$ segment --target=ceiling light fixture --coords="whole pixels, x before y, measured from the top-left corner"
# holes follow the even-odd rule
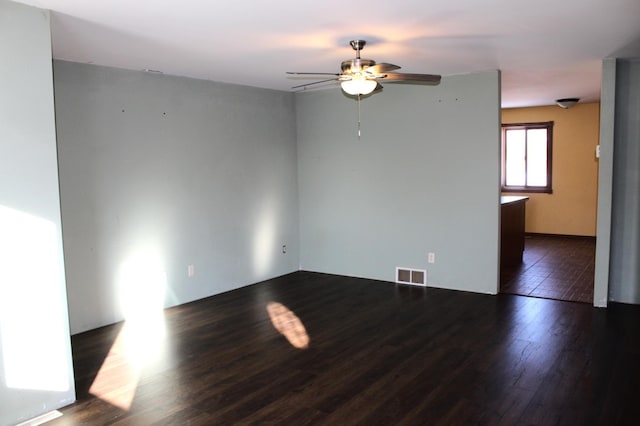
[[[368,79],[361,74],[354,74],[350,80],[346,80],[341,82],[341,87],[344,91],[350,95],[365,95],[369,94],[374,91],[377,85],[377,81],[372,79]]]
[[[559,107],[566,109],[572,107],[578,103],[580,99],[578,98],[563,98],[561,99],[557,99],[556,102]]]

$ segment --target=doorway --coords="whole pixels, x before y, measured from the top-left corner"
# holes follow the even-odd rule
[[[600,103],[580,103],[567,111],[554,106],[506,109],[502,110],[502,122],[506,124],[513,123],[551,123],[553,129],[549,163],[553,182],[547,193],[528,193],[526,229],[525,248],[521,262],[513,266],[500,266],[500,292],[588,303],[594,303],[595,264],[598,199],[599,159],[596,155],[596,147],[600,142]]]

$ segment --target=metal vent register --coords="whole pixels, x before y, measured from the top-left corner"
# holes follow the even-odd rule
[[[398,267],[396,269],[396,283],[402,284],[415,285],[426,287],[427,275],[426,270]]]

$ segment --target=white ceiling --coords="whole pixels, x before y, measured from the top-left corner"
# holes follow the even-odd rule
[[[287,91],[301,81],[287,78],[284,71],[339,72],[340,61],[354,57],[347,41],[357,38],[368,40],[363,57],[402,66],[400,72],[431,73],[446,75],[498,69],[502,71],[502,107],[515,107],[553,104],[556,98],[578,97],[585,101],[599,100],[601,60],[607,57],[640,57],[640,0],[395,0],[391,1],[337,0],[255,0],[233,1],[197,0],[19,0],[24,3],[52,10],[53,55],[58,59],[138,70],[149,69],[169,74]]]

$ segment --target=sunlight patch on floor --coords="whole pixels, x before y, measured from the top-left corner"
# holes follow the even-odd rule
[[[163,309],[166,287],[166,274],[159,257],[152,251],[144,250],[131,255],[120,267],[118,283],[121,307],[125,318],[125,322],[110,350],[90,389],[90,393],[124,410],[129,410],[133,402],[138,384],[145,368],[159,361],[165,355],[165,326]]]
[[[292,346],[299,349],[305,349],[309,347],[310,339],[302,322],[289,308],[280,303],[274,302],[270,302],[267,306],[267,310],[274,328],[287,339]]]

